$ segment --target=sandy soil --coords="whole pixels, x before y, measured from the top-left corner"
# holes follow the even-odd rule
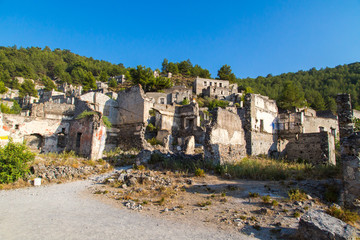
[[[22,240],[43,239],[86,239],[250,239],[249,237],[236,231],[227,231],[209,227],[203,224],[193,224],[195,221],[179,221],[177,217],[167,218],[149,215],[117,207],[113,204],[108,204],[98,200],[99,196],[90,193],[94,187],[92,181],[78,181],[74,182],[13,190],[0,191],[0,238],[9,240],[16,239]]]
[[[234,234],[235,237],[240,233],[260,239],[286,239],[295,234],[298,227],[299,218],[294,215],[297,211],[300,216],[310,209],[324,209],[326,206],[308,195],[310,199],[299,201],[289,201],[287,193],[289,189],[298,187],[291,182],[232,180],[226,180],[210,175],[203,177],[191,177],[170,172],[144,171],[158,179],[170,179],[171,184],[160,185],[151,183],[145,184],[139,184],[129,187],[123,188],[110,183],[93,185],[89,190],[93,193],[94,198],[112,205],[120,209],[126,209],[130,212],[139,212],[143,215],[158,219],[189,224],[193,226],[205,227]],[[132,210],[127,207],[128,199],[132,200],[135,205],[142,205],[142,210]],[[264,203],[262,196],[270,196],[270,203]],[[249,192],[257,193],[260,197],[250,198]],[[276,207],[271,203],[274,199],[279,203]],[[141,171],[136,171],[129,174],[139,175]],[[117,176],[107,175],[110,179]],[[201,206],[202,203],[209,203],[205,206]]]

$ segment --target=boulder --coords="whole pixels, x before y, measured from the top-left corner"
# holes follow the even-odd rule
[[[321,211],[317,210],[310,210],[301,217],[298,231],[300,239],[313,240],[327,240],[331,239],[336,240],[356,240],[356,229],[344,222]]]

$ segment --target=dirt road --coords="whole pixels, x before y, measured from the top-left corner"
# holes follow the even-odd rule
[[[238,233],[230,233],[200,226],[193,226],[173,221],[167,221],[163,219],[144,216],[134,211],[130,211],[116,208],[112,206],[96,200],[84,190],[93,183],[90,181],[79,181],[69,183],[5,191],[0,191],[0,239],[8,240],[17,239],[21,240],[25,239],[29,240],[50,239],[79,239],[83,240],[88,239],[250,239],[249,237]]]

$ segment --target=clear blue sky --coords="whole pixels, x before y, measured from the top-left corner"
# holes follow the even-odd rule
[[[360,0],[354,0],[312,0],[214,1],[210,0],[204,1],[91,1],[48,1],[41,0],[33,1],[8,1],[0,0],[0,46],[32,46],[68,49],[75,53],[132,67],[143,65],[153,68],[160,68],[164,58],[174,62],[190,59],[192,62],[210,70],[212,77],[216,77],[218,69],[225,64],[230,65],[237,77],[255,77],[261,75],[274,74],[325,67],[360,61]]]

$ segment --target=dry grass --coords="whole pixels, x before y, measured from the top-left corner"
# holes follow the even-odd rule
[[[330,165],[314,166],[310,164],[302,163],[288,162],[281,160],[263,158],[249,157],[250,158],[245,158],[235,164],[226,164],[217,166],[216,169],[222,176],[229,175],[236,178],[259,180],[276,180],[297,179],[295,180],[312,179],[335,178],[340,176],[339,167],[334,166]]]
[[[360,216],[356,213],[346,209],[338,208],[336,206],[332,206],[326,210],[326,213],[343,221],[349,224],[354,225],[356,221],[358,221],[360,220]]]

